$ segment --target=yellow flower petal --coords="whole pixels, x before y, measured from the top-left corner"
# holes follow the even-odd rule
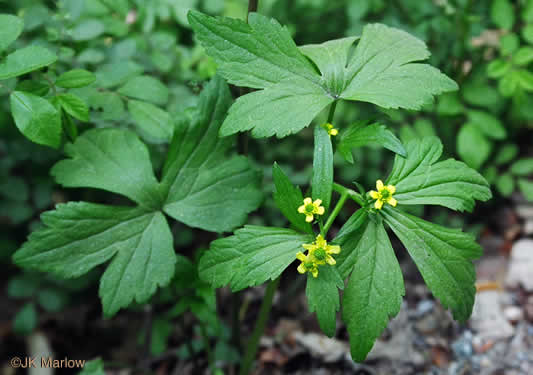
[[[317,247],[316,245],[312,244],[304,244],[301,246],[307,250],[312,251],[316,249]]]
[[[394,207],[397,205],[397,201],[396,199],[391,197],[391,198],[388,199],[387,203]]]
[[[305,214],[305,205],[301,205],[303,206],[298,207],[298,212],[303,214],[304,212]]]
[[[380,191],[384,188],[384,184],[383,184],[382,180],[377,180],[376,183],[376,187],[378,191]]]
[[[339,254],[341,250],[340,246],[338,245],[329,245],[327,251],[328,253],[333,254]]]
[[[299,252],[296,254],[296,258],[301,261],[302,261],[302,262],[306,260],[307,258],[303,252]]]
[[[396,191],[396,189],[394,185],[388,185],[387,188],[391,194],[394,194]]]
[[[323,215],[325,211],[325,208],[323,206],[319,206],[321,207],[318,207],[317,214],[319,215]]]
[[[312,270],[312,274],[315,279],[318,275],[318,268],[316,268]]]
[[[320,206],[322,202],[322,201],[321,199],[317,199],[312,203],[316,206]]]
[[[313,220],[313,216],[312,214],[310,215],[306,215],[306,217],[305,221],[308,222],[312,222]]]
[[[304,274],[306,271],[305,267],[303,263],[302,263],[298,266],[297,270],[299,273]]]
[[[380,195],[379,194],[377,191],[371,190],[369,193],[370,197],[373,199],[378,199]]]
[[[381,209],[383,205],[383,201],[381,200],[376,200],[374,205],[376,209],[380,210]]]
[[[306,205],[310,204],[312,203],[312,199],[309,197],[305,198],[303,201],[305,206]]]
[[[333,128],[333,130],[332,128],[329,132],[330,135],[334,136],[338,135],[338,130]]]
[[[326,262],[330,265],[334,265],[336,264],[336,260],[331,256],[329,256],[326,258]]]

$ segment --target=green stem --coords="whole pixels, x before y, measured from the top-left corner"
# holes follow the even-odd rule
[[[331,104],[329,112],[328,117],[327,123],[332,123],[337,104],[337,100],[336,100]]]
[[[343,207],[345,202],[348,197],[348,191],[343,191],[334,209],[330,215],[329,216],[324,226],[321,231],[322,237],[323,235],[324,239],[331,226]]]
[[[341,195],[345,193],[346,193],[348,197],[355,201],[357,203],[362,207],[365,205],[365,201],[364,197],[360,194],[351,189],[345,187],[339,184],[335,183],[333,183],[333,190],[341,194]]]
[[[200,326],[205,348],[207,354],[208,362],[208,366],[213,372],[214,368],[214,365],[213,352],[212,352],[208,333],[204,322],[201,322]]]
[[[266,290],[255,327],[251,337],[246,346],[246,350],[241,368],[239,374],[242,375],[248,375],[250,372],[259,346],[259,342],[265,328],[272,306],[273,298],[274,296],[280,281],[280,276],[269,283]]]

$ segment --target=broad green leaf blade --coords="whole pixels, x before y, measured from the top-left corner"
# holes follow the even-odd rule
[[[199,40],[206,49],[208,54],[215,59],[218,65],[218,72],[232,84],[255,88],[267,88],[296,76],[312,82],[319,83],[320,77],[311,64],[297,48],[287,29],[283,27],[276,21],[256,13],[250,13],[249,18],[249,24],[241,20],[222,17],[211,17],[196,11],[191,11],[188,16],[189,22]]]
[[[274,163],[272,172],[275,188],[273,195],[276,204],[285,217],[289,220],[292,225],[301,231],[308,233],[313,234],[311,224],[305,221],[305,215],[298,213],[298,207],[303,204],[303,196],[299,188],[293,185],[276,162]]]
[[[460,211],[472,211],[476,200],[486,201],[492,197],[489,185],[480,174],[463,163],[452,159],[437,162],[442,153],[442,144],[437,137],[425,137],[420,140],[413,140],[406,144],[407,158],[396,156],[395,163],[386,184],[396,185],[396,192],[393,197],[397,199],[399,205],[406,204],[420,204],[439,205]]]
[[[64,148],[70,159],[60,161],[52,168],[51,173],[55,178],[57,182],[67,187],[89,187],[106,190],[123,195],[144,206],[154,208],[159,207],[162,199],[157,181],[154,174],[147,148],[132,131],[117,129],[92,129],[79,136],[73,144],[69,144]]]
[[[50,272],[61,277],[68,278],[79,277],[95,267],[114,258],[101,279],[100,289],[105,315],[110,316],[120,309],[130,304],[133,299],[141,303],[146,301],[155,291],[157,287],[167,285],[173,275],[175,259],[170,230],[162,214],[158,212],[148,212],[141,208],[121,207],[113,207],[83,202],[59,204],[54,211],[45,212],[41,217],[44,227],[32,233],[26,243],[14,254],[13,261],[20,266],[43,272]]]
[[[314,238],[310,235],[303,235],[289,229],[254,226],[245,226],[244,228],[237,230],[233,236],[217,240],[211,243],[211,247],[200,260],[199,271],[201,278],[215,287],[220,287],[229,284],[234,291],[258,285],[270,279],[275,280],[296,258],[296,254],[303,249],[302,244],[311,243]]]
[[[314,148],[312,186],[312,195],[313,199],[321,199],[326,212],[328,210],[330,205],[333,181],[333,154],[331,140],[327,130],[320,126],[316,126],[314,130]]]
[[[24,28],[24,24],[23,20],[15,16],[7,14],[0,14],[0,53],[4,50],[13,42],[18,38]]]
[[[340,94],[345,89],[345,85],[347,81],[346,72],[347,74],[346,66],[348,62],[348,57],[350,48],[359,37],[349,37],[330,41],[320,44],[316,44],[306,45],[299,47],[301,52],[312,60],[317,66],[322,74],[323,79],[330,92]]]
[[[420,40],[403,31],[378,24],[372,24],[366,26],[352,58],[348,65],[348,83],[340,98],[370,102],[385,108],[394,108],[419,109],[424,105],[431,102],[434,96],[445,92],[457,90],[458,87],[456,83],[438,70],[428,65],[413,62],[427,59],[430,54],[425,44]]]
[[[533,158],[524,158],[516,161],[511,165],[510,172],[515,175],[522,176],[524,176],[533,175]]]
[[[510,0],[492,0],[491,9],[490,8],[491,19],[498,27],[504,29],[511,30],[515,21],[515,11],[512,4]]]
[[[349,281],[343,296],[343,310],[342,315],[350,337],[351,355],[354,360],[360,362],[364,360],[374,344],[375,340],[381,335],[389,320],[399,312],[405,291],[400,267],[389,239],[381,220],[376,219],[369,220],[360,240],[347,246],[353,246],[354,270],[351,274]]]
[[[148,76],[139,76],[131,79],[123,86],[118,91],[118,93],[129,97],[146,101],[160,105],[165,105],[168,101],[169,94],[168,89],[162,82],[155,78]]]
[[[347,278],[352,271],[357,260],[357,247],[360,246],[360,242],[365,232],[369,221],[367,209],[358,209],[341,228],[338,234],[335,238],[333,242],[341,246],[341,252],[336,256],[337,268],[343,279]]]
[[[11,110],[16,126],[27,138],[36,143],[56,148],[58,148],[61,142],[61,119],[60,114],[54,106],[45,99],[35,95],[19,91],[13,91],[10,96],[10,100]]]
[[[407,155],[405,150],[400,140],[389,130],[383,125],[376,123],[367,125],[365,121],[360,121],[352,125],[346,130],[342,132],[340,141],[337,148],[344,158],[351,163],[353,162],[352,148],[370,145],[380,145],[404,157]]]
[[[93,73],[83,69],[73,69],[62,74],[58,77],[55,83],[57,86],[65,88],[77,88],[87,86],[96,81],[96,77]]]
[[[140,303],[144,303],[154,294],[158,287],[168,285],[174,274],[176,258],[173,247],[173,239],[172,234],[165,218],[160,212],[150,213],[141,233],[136,235],[136,242],[130,246],[117,252],[101,279],[99,294],[102,300],[104,315],[111,316],[122,308],[127,306],[134,300]]]
[[[482,131],[475,125],[467,123],[460,130],[457,136],[457,152],[461,158],[471,167],[478,170],[488,158],[490,155],[492,148],[492,143],[487,139]]]
[[[475,285],[476,275],[472,260],[480,257],[483,251],[471,235],[456,229],[450,229],[433,224],[403,212],[396,208],[386,207],[381,211],[385,220],[404,245],[416,264],[430,290],[441,302],[445,308],[451,308],[455,319],[463,322],[470,317],[472,310],[476,290]]]
[[[61,106],[68,114],[77,119],[84,122],[89,122],[89,109],[86,103],[80,98],[76,95],[69,93],[61,93],[57,97]]]
[[[318,277],[314,277],[308,273],[307,281],[306,294],[310,312],[316,312],[317,317],[320,327],[325,334],[330,337],[334,336],[336,332],[336,314],[340,307],[339,294],[338,289],[344,289],[344,283],[335,266],[328,266],[320,267]]]
[[[158,140],[167,141],[171,139],[174,131],[174,126],[169,113],[150,103],[134,100],[130,100],[128,103],[128,108],[131,115],[138,127],[148,135]]]
[[[506,138],[507,134],[506,129],[498,118],[486,112],[474,110],[470,110],[467,114],[469,121],[469,123],[477,127],[483,134],[489,138],[494,139],[501,140]]]
[[[227,136],[240,131],[252,130],[252,136],[257,137],[267,137],[275,135],[279,138],[295,133],[308,126],[311,122],[327,105],[331,104],[334,100],[323,88],[299,77],[295,77],[261,91],[256,91],[238,98],[235,103],[230,109],[228,115],[223,124],[220,131],[220,136]]]
[[[251,166],[245,157],[227,157],[227,152],[234,139],[218,137],[219,128],[231,102],[231,96],[227,85],[218,76],[207,85],[201,95],[192,123],[182,125],[176,132],[164,168],[162,186],[168,193],[164,209],[167,214],[187,225],[217,232],[228,231],[243,224],[248,214],[259,206],[262,200],[262,195],[259,188],[260,176]]]
[[[33,45],[17,50],[6,57],[0,65],[0,80],[4,80],[22,75],[49,65],[53,63],[57,60],[57,56],[44,47]]]

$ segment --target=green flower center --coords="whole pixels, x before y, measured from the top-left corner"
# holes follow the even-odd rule
[[[314,205],[313,204],[309,204],[305,206],[305,211],[308,213],[313,213],[314,209]]]
[[[391,195],[388,189],[384,189],[380,191],[381,199],[385,200],[389,198],[390,198]]]
[[[326,259],[327,254],[325,250],[321,248],[319,248],[314,251],[314,256],[317,260],[321,261]]]
[[[306,269],[307,270],[312,270],[314,267],[314,263],[311,261],[306,261],[305,263],[304,261],[304,266]]]

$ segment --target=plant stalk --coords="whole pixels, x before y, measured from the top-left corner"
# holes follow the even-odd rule
[[[346,190],[341,193],[341,196],[338,201],[334,209],[330,215],[329,216],[324,226],[321,231],[322,236],[325,238],[331,226],[343,207],[345,202],[348,197],[349,194],[347,190]]]
[[[329,112],[328,117],[327,123],[332,123],[337,104],[337,100],[336,100],[331,104]]]
[[[333,183],[333,190],[341,194],[341,195],[345,193],[347,194],[347,196],[363,207],[365,206],[365,201],[364,197],[360,194],[351,189],[345,187],[337,183]]]
[[[260,310],[258,319],[257,320],[251,337],[246,346],[246,350],[239,375],[248,375],[251,371],[258,348],[260,339],[264,331],[272,306],[273,298],[279,284],[281,276],[278,276],[277,278],[269,283],[266,290]]]

